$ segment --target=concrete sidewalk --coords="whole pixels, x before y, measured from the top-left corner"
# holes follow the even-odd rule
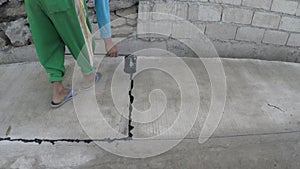
[[[146,124],[133,122],[133,140],[122,140],[128,133],[129,86],[130,82],[128,74],[114,75],[115,69],[123,67],[123,58],[105,58],[99,67],[103,75],[101,82],[95,87],[95,96],[104,118],[114,130],[121,134],[117,137],[111,137],[101,136],[90,138],[84,128],[92,128],[95,133],[103,126],[83,126],[79,115],[74,110],[74,104],[76,100],[66,103],[61,109],[51,109],[49,105],[51,100],[51,87],[48,81],[48,76],[38,63],[13,64],[0,66],[0,139],[0,168],[162,168],[250,168],[300,168],[300,97],[299,93],[300,79],[300,64],[272,62],[254,60],[222,59],[227,81],[227,91],[226,104],[222,119],[210,139],[202,145],[197,142],[200,132],[207,117],[211,98],[211,85],[208,73],[200,60],[193,58],[182,59],[194,74],[199,88],[201,112],[198,116],[194,125],[186,137],[174,132],[167,133],[162,139],[146,139],[161,134],[174,123],[180,111],[181,100],[180,87],[176,83],[176,79],[164,72],[156,70],[144,71],[134,76],[134,87],[132,91],[134,98],[133,106],[138,110],[144,111],[153,108],[143,115],[136,111],[132,112],[133,121],[141,120],[145,117],[150,119],[159,116],[156,120]],[[163,143],[172,140],[176,140],[184,140],[171,150],[157,156],[143,159],[132,159],[117,156],[102,149],[95,143],[102,142],[109,147],[114,147],[122,151],[122,145],[152,146],[159,142]],[[164,57],[139,57],[138,63],[156,62],[160,64],[170,62],[172,58]],[[114,91],[121,89],[125,92],[118,92],[118,102],[120,107],[116,108],[111,93],[111,86],[114,81],[113,77],[118,77]],[[73,61],[67,61],[66,87],[70,87],[74,65]],[[161,105],[154,102],[160,100],[163,96],[168,100],[162,112],[157,112]],[[160,89],[163,93],[158,92],[150,94],[154,89]],[[133,151],[133,147],[129,147],[127,151]],[[188,125],[183,123],[182,129]],[[161,148],[153,146],[153,150]],[[144,137],[146,140],[137,140]],[[20,139],[14,141],[10,139]]]

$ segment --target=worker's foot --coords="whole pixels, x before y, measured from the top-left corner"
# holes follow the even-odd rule
[[[99,72],[95,72],[97,73],[93,73],[89,75],[84,75],[82,87],[84,89],[88,89],[92,87],[97,83],[99,82],[101,75]]]
[[[74,96],[78,94],[78,91],[72,91],[74,90],[64,88],[61,82],[54,82],[53,85],[53,96],[51,104],[52,107],[59,107],[65,103],[66,102],[72,99],[73,97]]]

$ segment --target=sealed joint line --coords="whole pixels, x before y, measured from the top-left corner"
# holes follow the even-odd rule
[[[131,139],[132,139],[133,136],[132,131],[134,128],[134,126],[132,124],[132,113],[133,109],[134,95],[133,97],[132,93],[134,86],[133,74],[136,72],[137,56],[135,55],[127,55],[126,57],[125,55],[125,60],[124,71],[125,73],[130,74],[130,80],[129,97],[129,107],[128,124],[128,138]]]
[[[130,140],[126,137],[124,138],[116,138],[110,139],[112,138],[98,139],[40,139],[36,138],[32,139],[24,139],[22,138],[14,139],[10,137],[5,137],[7,138],[0,138],[0,142],[8,141],[9,142],[13,142],[30,143],[34,143],[39,144],[46,143],[50,143],[53,145],[54,145],[59,142],[66,143],[82,143],[89,144],[93,142],[104,142],[111,143],[115,141],[126,141]]]
[[[129,119],[128,124],[128,137],[131,138],[133,137],[133,134],[131,132],[134,128],[134,126],[132,124],[132,113],[133,107],[132,105],[134,101],[134,95],[133,97],[132,92],[134,85],[134,80],[132,78],[132,73],[130,76],[131,84],[130,83],[129,97],[130,101],[129,108],[129,114],[128,121]]]

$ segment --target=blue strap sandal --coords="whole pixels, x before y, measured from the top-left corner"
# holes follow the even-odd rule
[[[83,87],[82,86],[83,90],[87,90],[93,87],[98,83],[99,83],[101,76],[101,75],[98,71],[95,76],[95,84],[94,84],[89,87]]]
[[[53,108],[59,108],[60,107],[67,102],[73,98],[73,95],[74,91],[72,90],[70,90],[68,94],[63,100],[63,101],[59,103],[54,103],[52,100],[50,106]]]
[[[95,82],[96,85],[100,80],[101,74],[100,73],[96,73]]]

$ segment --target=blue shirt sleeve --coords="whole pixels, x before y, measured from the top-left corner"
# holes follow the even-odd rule
[[[101,38],[110,38],[111,36],[111,32],[110,15],[109,0],[95,0],[96,13],[97,17],[98,25],[100,29],[100,34]]]

